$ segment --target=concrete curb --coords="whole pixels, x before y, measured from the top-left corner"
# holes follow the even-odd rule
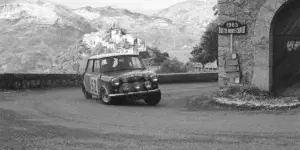
[[[233,109],[246,110],[280,110],[291,109],[298,108],[300,105],[300,101],[297,103],[289,104],[291,105],[275,106],[261,105],[256,105],[256,106],[250,103],[239,104],[237,103],[231,103],[231,104],[219,101],[219,100],[216,99],[218,98],[214,98],[213,100],[215,104],[216,105],[222,107]]]

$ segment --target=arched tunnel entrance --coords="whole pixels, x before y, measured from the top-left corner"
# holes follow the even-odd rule
[[[273,54],[272,64],[273,68],[272,75],[273,73],[273,89],[277,94],[281,95],[292,96],[290,95],[300,96],[300,0],[291,0],[286,3],[279,9],[275,15],[271,25],[271,35],[273,39],[272,44],[272,49],[270,54]]]

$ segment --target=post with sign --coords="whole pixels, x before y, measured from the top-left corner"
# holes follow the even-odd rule
[[[246,25],[242,25],[240,22],[233,20],[225,22],[222,26],[221,24],[219,27],[219,35],[230,35],[230,49],[231,55],[227,56],[226,55],[225,64],[225,71],[230,77],[230,78],[234,80],[234,83],[240,83],[240,70],[238,60],[238,56],[235,52],[234,54],[233,46],[234,48],[233,41],[233,35],[245,35],[247,32],[247,27]]]

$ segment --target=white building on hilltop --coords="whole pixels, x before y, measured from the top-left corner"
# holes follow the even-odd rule
[[[140,39],[136,38],[129,34],[127,34],[120,28],[113,26],[113,27],[109,29],[106,33],[100,31],[88,34],[85,34],[83,38],[83,42],[90,48],[95,48],[99,43],[103,46],[110,49],[114,50],[114,52],[127,53],[137,53],[141,51],[146,51],[146,45],[144,41]]]

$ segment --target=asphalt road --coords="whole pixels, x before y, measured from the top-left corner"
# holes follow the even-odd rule
[[[142,102],[136,103],[127,103],[119,105],[109,106],[104,105],[94,100],[87,100],[83,98],[80,88],[76,88],[28,91],[22,92],[12,92],[0,93],[0,149],[73,149],[149,149],[154,150],[158,149],[207,150],[213,149],[214,150],[260,149],[264,150],[295,149],[300,148],[300,119],[299,111],[295,110],[284,112],[253,112],[230,110],[219,110],[199,108],[199,109],[191,108],[189,101],[194,97],[215,91],[217,88],[215,83],[197,83],[193,84],[171,84],[161,85],[163,96],[161,103],[157,106],[153,107],[148,106]]]

